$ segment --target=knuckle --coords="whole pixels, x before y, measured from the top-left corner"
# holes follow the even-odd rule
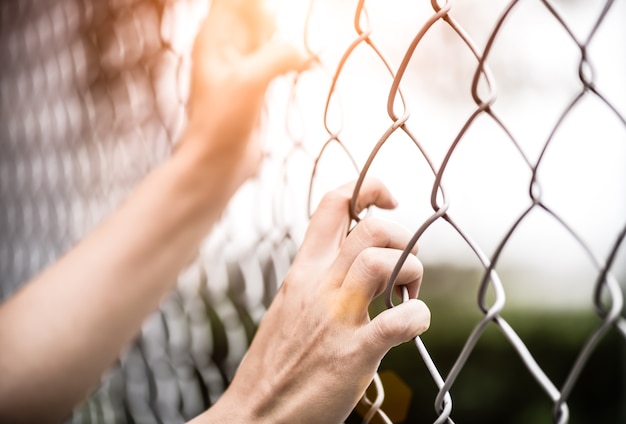
[[[372,279],[373,278],[378,280],[384,276],[388,270],[384,259],[378,250],[374,248],[366,248],[358,254],[355,263],[362,275],[366,278]]]
[[[381,191],[385,189],[385,186],[381,179],[377,177],[368,175],[364,180],[362,186],[374,191]]]
[[[349,205],[350,199],[344,195],[338,190],[334,190],[326,193],[323,197],[320,202],[320,208],[329,209],[333,209],[337,210],[346,208],[346,212]]]
[[[376,343],[387,343],[391,340],[395,340],[398,335],[403,335],[408,333],[412,330],[409,322],[405,320],[380,320],[374,321],[376,324],[372,332],[373,342]]]
[[[370,336],[372,345],[378,345],[385,342],[387,340],[389,332],[389,324],[385,321],[373,321],[373,331],[370,332]]]
[[[356,228],[357,228],[361,236],[364,238],[368,245],[384,246],[388,244],[390,239],[388,229],[383,221],[375,218],[367,218],[362,220]]]

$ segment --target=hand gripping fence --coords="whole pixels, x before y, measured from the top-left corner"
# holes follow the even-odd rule
[[[453,2],[431,2],[432,14],[416,32],[398,66],[394,68],[374,41],[375,29],[368,27],[369,13],[364,0],[356,4],[353,23],[355,38],[335,65],[324,116],[324,125],[329,137],[316,160],[316,166],[328,143],[338,143],[355,163],[340,135],[341,130],[329,130],[328,120],[329,106],[333,96],[337,96],[336,87],[356,49],[363,47],[368,48],[389,73],[393,81],[388,94],[387,111],[390,123],[359,170],[359,175],[351,206],[352,211],[361,185],[381,149],[395,132],[403,132],[413,142],[434,175],[430,202],[434,213],[421,223],[390,276],[385,294],[387,307],[393,307],[392,293],[398,273],[413,247],[435,222],[443,220],[454,229],[475,255],[484,270],[478,294],[478,305],[483,317],[475,326],[448,374],[443,378],[420,337],[415,340],[418,351],[439,389],[434,405],[439,416],[435,423],[451,422],[452,402],[450,391],[471,353],[487,327],[491,324],[496,325],[518,354],[527,368],[553,403],[553,421],[559,423],[569,422],[567,400],[582,371],[601,339],[612,329],[626,337],[626,322],[622,316],[624,295],[612,271],[618,251],[623,244],[626,227],[616,233],[607,258],[600,258],[577,232],[543,201],[539,175],[545,154],[557,132],[576,107],[587,97],[595,97],[624,127],[626,123],[623,113],[604,96],[594,82],[593,65],[588,55],[588,48],[614,5],[613,1],[605,2],[590,31],[580,40],[549,1],[540,2],[545,10],[566,33],[579,51],[580,57],[578,65],[579,88],[560,114],[535,161],[528,156],[520,143],[492,108],[496,102],[496,80],[488,65],[492,48],[514,11],[524,1],[514,1],[506,4],[488,35],[485,47],[481,50],[454,17]],[[506,302],[504,285],[496,269],[500,255],[529,214],[536,209],[542,209],[570,234],[574,243],[580,245],[597,271],[594,300],[595,312],[603,321],[589,336],[563,384],[559,387],[551,381],[517,333],[501,315]],[[450,203],[443,182],[450,160],[474,123],[483,116],[489,117],[504,133],[508,142],[512,143],[530,171],[528,183],[529,204],[501,239],[493,254],[488,256],[448,212]],[[434,25],[443,23],[449,27],[475,59],[475,69],[470,89],[475,108],[450,144],[441,164],[437,166],[409,127],[408,121],[410,113],[400,86],[413,76],[406,70],[415,53]],[[496,296],[491,303],[486,299],[489,288]],[[312,54],[318,53],[311,48],[305,34],[305,43]],[[487,88],[482,92],[478,87],[482,84]],[[351,217],[358,221],[358,217],[352,212]],[[308,19],[314,6],[313,0]]]
[[[550,202],[541,180],[559,135],[586,101],[618,124],[614,136],[624,152],[626,128],[624,92],[606,90],[592,52],[603,41],[601,31],[624,12],[626,1],[595,1],[589,28],[575,26],[560,1],[393,2],[308,0],[300,32],[305,48],[319,60],[316,69],[275,85],[265,124],[273,142],[267,146],[267,163],[258,179],[244,187],[205,243],[195,263],[180,275],[177,289],[145,323],[137,339],[104,379],[100,388],[72,415],[71,422],[183,422],[209,407],[224,391],[290,264],[318,195],[344,181],[344,176],[358,179],[351,206],[351,218],[358,222],[353,205],[365,177],[374,173],[394,191],[396,168],[380,173],[376,165],[385,158],[386,150],[401,139],[414,154],[408,158],[392,157],[393,167],[406,167],[400,182],[421,192],[431,208],[406,219],[415,232],[387,282],[386,307],[394,307],[392,290],[400,268],[417,242],[427,255],[430,234],[444,225],[468,250],[481,272],[476,305],[480,315],[450,369],[444,376],[422,338],[415,339],[419,360],[424,363],[438,389],[434,402],[437,423],[453,423],[453,387],[488,328],[498,328],[552,404],[554,423],[569,422],[568,400],[601,341],[613,332],[625,337],[623,266],[626,219],[622,214],[602,254]],[[147,172],[166,158],[184,126],[192,42],[209,3],[201,0],[8,0],[0,3],[0,263],[2,300],[70,247],[115,207]],[[587,258],[594,270],[592,303],[600,324],[587,336],[563,383],[554,382],[504,315],[509,287],[498,265],[537,210],[549,216]],[[497,60],[519,10],[531,6],[554,29],[560,42],[577,52],[574,86],[533,156],[498,107],[507,98]],[[454,160],[472,139],[472,131],[486,121],[498,129],[499,142],[511,147],[522,166],[527,201],[489,250],[453,206],[459,192],[450,189],[455,178]],[[472,73],[466,85],[446,80],[463,95],[464,115],[459,131],[436,111],[425,110],[415,84],[424,74],[433,75],[420,55],[441,28],[455,48],[446,54],[452,68],[467,63]],[[364,399],[364,422],[392,422],[381,408],[385,388],[378,376],[374,382],[376,399]],[[470,2],[478,13],[495,17],[481,36],[475,35],[474,22],[466,19]],[[441,136],[420,134],[431,118]],[[425,168],[424,179],[408,181],[411,170]],[[367,94],[382,91],[387,103],[374,102]],[[351,114],[355,99],[370,115]],[[418,17],[402,10],[418,4],[424,9]],[[623,33],[613,54],[624,57]],[[342,90],[350,82],[357,90]],[[599,190],[606,183],[591,181]],[[390,18],[386,25],[376,26],[384,18]]]

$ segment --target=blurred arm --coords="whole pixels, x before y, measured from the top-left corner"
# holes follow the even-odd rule
[[[121,207],[61,259],[32,280],[0,307],[0,422],[60,422],[96,387],[103,373],[116,359],[125,345],[136,335],[145,317],[155,309],[162,298],[174,285],[179,272],[192,257],[234,193],[245,180],[256,173],[261,161],[261,150],[254,134],[267,85],[276,75],[305,66],[305,58],[291,46],[271,40],[271,20],[263,14],[250,16],[247,3],[216,0],[195,42],[188,127],[175,152],[168,161],[148,175]],[[238,31],[229,38],[228,29]]]
[[[192,257],[202,238],[217,219],[228,197],[214,181],[219,181],[216,167],[212,166],[197,173],[200,164],[187,154],[180,154],[152,173],[121,208],[92,232],[72,251],[29,283],[0,308],[0,422],[58,422],[98,384],[102,374],[120,353],[120,349],[134,337],[146,316],[157,307],[160,300],[173,286],[178,272]],[[215,200],[208,205],[204,197],[216,192]]]

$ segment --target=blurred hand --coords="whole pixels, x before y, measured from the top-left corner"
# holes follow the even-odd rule
[[[263,9],[261,0],[214,0],[208,16],[201,29],[194,45],[191,87],[188,109],[190,121],[179,149],[192,149],[208,166],[219,166],[221,182],[233,191],[245,180],[257,172],[262,157],[260,145],[254,136],[254,132],[258,125],[267,85],[277,76],[290,71],[303,69],[307,62],[306,56],[289,43],[273,39],[274,29],[273,18]]]
[[[372,218],[363,219],[346,237],[349,226],[348,211],[353,185],[348,185],[326,195],[312,218],[302,246],[281,288],[266,314],[249,350],[224,398],[224,405],[239,405],[235,415],[229,415],[231,422],[263,422],[340,423],[347,417],[372,380],[381,360],[390,348],[415,337],[428,329],[431,314],[425,304],[416,299],[424,270],[415,255],[409,255],[399,275],[397,284],[406,286],[412,299],[380,314],[370,321],[368,310],[371,301],[385,290],[386,282],[411,235],[407,230],[395,224]],[[394,208],[395,202],[385,187],[379,181],[369,180],[363,186],[357,202],[358,210],[373,205],[384,208]]]

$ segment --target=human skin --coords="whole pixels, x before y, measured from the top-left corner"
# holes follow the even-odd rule
[[[279,74],[308,67],[308,58],[291,45],[272,39],[272,21],[263,15],[258,1],[214,0],[212,9],[195,42],[188,125],[172,156],[143,180],[123,204],[70,251],[28,283],[0,307],[0,422],[60,422],[97,387],[102,375],[137,334],[143,321],[173,288],[180,270],[189,262],[239,186],[259,170],[262,150],[255,135],[267,85]],[[408,234],[396,225],[371,219],[364,220],[346,237],[348,227],[347,208],[350,186],[327,195],[312,219],[302,247],[282,287],[268,311],[232,384],[216,405],[196,419],[200,422],[338,422],[347,415],[367,386],[387,349],[426,330],[429,318],[427,307],[417,300],[404,303],[369,322],[367,304],[384,286],[384,277],[408,240]],[[394,207],[394,201],[381,183],[372,179],[363,186],[359,200],[361,206]],[[398,279],[415,298],[421,279],[421,264],[411,255]]]
[[[430,322],[430,313],[425,304],[416,299],[422,277],[422,266],[415,255],[409,255],[398,276],[397,284],[407,286],[410,300],[380,314],[370,321],[368,307],[372,300],[384,291],[388,277],[411,237],[408,231],[396,224],[372,218],[363,219],[346,237],[350,222],[348,214],[353,185],[349,184],[326,195],[312,218],[302,245],[284,282],[263,319],[256,335],[228,390],[212,408],[192,423],[341,423],[349,414],[370,384],[382,358],[391,347],[414,338],[426,330]],[[367,180],[360,192],[357,203],[357,210],[372,205],[384,208],[394,207],[395,203],[387,189],[377,180]]]

